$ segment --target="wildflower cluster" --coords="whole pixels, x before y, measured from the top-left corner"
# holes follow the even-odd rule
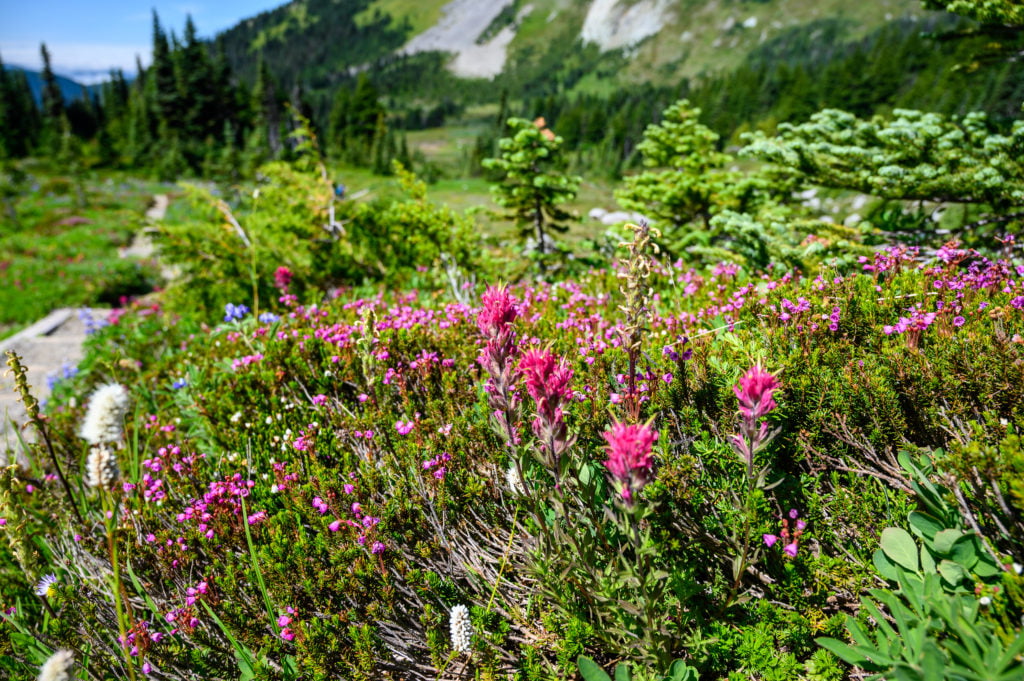
[[[799,512],[795,509],[790,509],[788,516],[781,519],[782,527],[779,535],[771,534],[764,534],[763,539],[766,546],[771,547],[781,539],[783,546],[783,553],[788,557],[793,558],[797,555],[800,538],[807,526],[807,522],[799,518]],[[790,520],[796,521],[794,529],[790,529]]]

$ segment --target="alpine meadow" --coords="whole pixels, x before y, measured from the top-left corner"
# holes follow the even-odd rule
[[[89,4],[108,26],[75,27],[77,2],[45,0],[51,26],[32,27],[30,5],[0,9],[0,81],[0,556],[0,680],[49,681],[1024,681],[1024,4],[1015,0],[294,0],[281,5],[233,2],[147,7],[115,0]],[[147,51],[88,75],[107,44],[134,25]]]

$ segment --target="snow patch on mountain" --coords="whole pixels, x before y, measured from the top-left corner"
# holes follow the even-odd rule
[[[662,29],[668,18],[672,0],[642,0],[627,7],[622,0],[594,0],[589,9],[580,35],[584,41],[595,43],[603,50],[609,50],[632,46],[657,33]]]

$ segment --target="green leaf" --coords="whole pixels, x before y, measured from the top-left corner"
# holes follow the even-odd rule
[[[822,637],[815,639],[816,643],[849,664],[868,669],[870,664],[869,657],[863,653],[866,648],[850,646],[851,645],[833,638]]]
[[[936,565],[935,561],[927,547],[922,546],[920,550],[921,570],[926,573],[934,573],[936,569]]]
[[[917,511],[909,513],[908,520],[910,525],[915,534],[921,538],[930,540],[934,538],[936,534],[944,529],[943,524],[933,516]]]
[[[986,579],[997,576],[1004,571],[994,563],[988,555],[983,555],[973,567],[973,571],[980,579]]]
[[[885,552],[886,556],[901,566],[915,572],[919,570],[919,565],[917,545],[909,533],[901,528],[890,527],[883,530],[880,542],[881,549]]]
[[[957,529],[946,529],[937,533],[934,538],[933,547],[936,552],[944,554],[948,554],[952,549],[955,542],[965,535],[963,532]]]
[[[611,677],[605,672],[594,662],[590,658],[580,655],[577,660],[580,673],[585,681],[612,681]]]
[[[879,574],[884,578],[891,581],[896,581],[898,568],[895,563],[889,560],[880,548],[873,553],[873,562]]]
[[[626,663],[620,663],[615,667],[614,674],[614,681],[632,681],[632,676],[630,666]]]
[[[696,669],[688,665],[682,660],[677,659],[672,664],[670,668],[668,677],[666,677],[666,681],[698,681],[699,677]]]
[[[939,573],[946,582],[953,586],[960,584],[966,576],[966,571],[959,565],[949,560],[941,560],[937,567]]]
[[[952,559],[966,569],[971,570],[978,561],[977,538],[971,534],[963,537],[954,544],[952,548]]]

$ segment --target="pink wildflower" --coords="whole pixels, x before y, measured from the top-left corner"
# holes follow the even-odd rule
[[[633,505],[633,495],[640,491],[651,480],[653,464],[651,457],[651,451],[658,434],[647,425],[630,425],[616,423],[603,435],[608,444],[608,458],[605,464],[608,470],[623,486],[621,496],[628,505]]]
[[[275,287],[284,292],[286,292],[292,280],[293,276],[292,272],[285,265],[277,268],[274,274]]]
[[[778,382],[774,375],[766,371],[759,365],[753,365],[740,379],[740,384],[734,387],[734,391],[739,401],[740,412],[746,417],[752,420],[758,419],[770,412],[777,406],[773,399],[773,393],[779,386]]]
[[[508,327],[517,317],[516,301],[505,288],[492,286],[487,289],[482,297],[482,306],[477,318],[477,325],[483,335],[489,339],[494,338],[506,331]]]
[[[565,364],[564,359],[558,358],[546,350],[531,349],[524,354],[518,365],[518,371],[522,376],[527,391],[536,403],[536,416],[532,425],[535,434],[540,441],[540,448],[545,458],[544,465],[551,469],[557,468],[557,462],[562,453],[571,445],[573,438],[569,436],[564,419],[563,406],[571,401],[573,394],[570,384],[574,371]]]

